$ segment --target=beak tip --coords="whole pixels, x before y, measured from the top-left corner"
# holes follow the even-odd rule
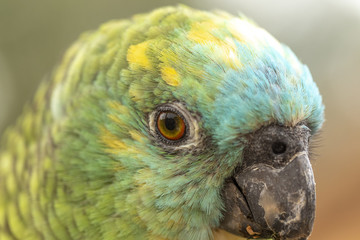
[[[253,169],[249,169],[234,177],[235,181],[232,187],[226,190],[231,190],[232,194],[225,191],[226,198],[225,205],[232,205],[228,212],[233,213],[223,219],[229,224],[224,229],[233,233],[247,237],[254,238],[255,234],[260,237],[273,237],[276,239],[306,239],[311,233],[315,215],[315,184],[310,163],[306,155],[300,155],[287,165],[280,169],[275,169],[265,166],[258,166]],[[230,201],[236,196],[236,203]],[[250,233],[247,229],[251,229]]]

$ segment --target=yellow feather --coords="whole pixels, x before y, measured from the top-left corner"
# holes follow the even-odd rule
[[[168,84],[172,86],[178,86],[180,83],[180,76],[174,68],[167,66],[161,68],[161,74],[164,81]]]
[[[152,67],[151,63],[146,54],[147,48],[148,50],[149,41],[144,41],[146,42],[138,43],[140,44],[130,46],[128,51],[127,54],[127,61],[129,62],[130,66],[135,65],[141,66],[141,67],[145,69],[150,70]]]

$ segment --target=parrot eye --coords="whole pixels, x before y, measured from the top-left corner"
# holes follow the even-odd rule
[[[149,115],[149,129],[151,134],[155,141],[154,143],[161,146],[168,151],[173,151],[184,150],[188,151],[199,150],[204,140],[204,136],[198,124],[200,117],[195,113],[190,113],[182,103],[178,102],[169,103],[160,105]]]
[[[184,121],[182,117],[178,114],[176,112],[168,111],[163,111],[161,112],[160,112],[157,118],[157,129],[160,134],[165,138],[169,140],[178,140],[182,138],[185,134],[186,130],[186,126]]]

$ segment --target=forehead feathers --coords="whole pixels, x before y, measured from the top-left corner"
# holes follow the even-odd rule
[[[150,112],[159,104],[174,101],[185,102],[190,111],[198,112],[204,119],[204,127],[214,135],[220,141],[231,141],[240,135],[253,131],[265,124],[276,123],[292,126],[304,120],[314,132],[321,127],[323,119],[323,108],[318,90],[306,66],[300,63],[290,49],[276,41],[272,36],[246,19],[236,17],[223,13],[213,13],[203,12],[180,6],[176,8],[170,8],[166,11],[155,11],[149,15],[139,15],[132,20],[141,24],[126,31],[133,31],[133,38],[129,40],[129,46],[125,56],[128,64],[128,69],[122,70],[122,76],[129,85],[127,95],[138,108],[145,112]]]

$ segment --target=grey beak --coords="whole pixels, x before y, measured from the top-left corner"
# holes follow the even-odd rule
[[[302,151],[293,155],[286,165],[277,168],[261,163],[252,165],[234,174],[227,182],[223,190],[223,198],[226,208],[226,213],[221,223],[221,228],[238,235],[251,238],[295,239],[300,240],[307,239],[312,230],[315,214],[315,183],[312,168],[306,151]]]

